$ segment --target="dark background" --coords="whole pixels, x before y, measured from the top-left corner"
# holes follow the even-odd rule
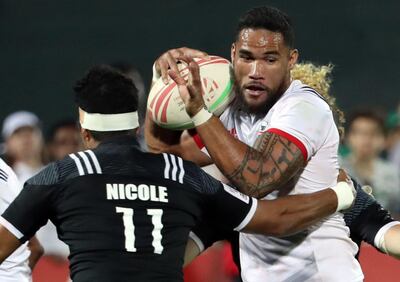
[[[72,1],[62,0],[44,1],[0,0],[0,86],[1,100],[0,121],[12,111],[24,109],[37,113],[47,127],[57,119],[74,115],[72,84],[93,64],[125,60],[137,66],[148,83],[151,77],[151,65],[155,58],[170,47],[188,46],[204,50],[211,54],[217,54],[228,58],[235,25],[240,14],[251,7],[267,4],[283,9],[291,16],[295,25],[297,39],[296,43],[301,55],[301,59],[323,64],[331,63],[335,64],[333,92],[338,98],[338,104],[347,111],[362,104],[392,110],[400,100],[397,83],[400,78],[399,64],[400,60],[400,21],[399,17],[400,1],[224,1],[203,1],[197,0],[171,1]]]

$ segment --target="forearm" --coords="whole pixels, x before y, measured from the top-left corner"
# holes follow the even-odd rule
[[[175,131],[169,130],[162,128],[156,124],[154,122],[151,118],[148,112],[146,116],[145,127],[145,138],[149,151],[155,153],[159,153],[163,152],[174,153],[176,154],[179,148],[180,140],[182,132],[180,131]]]
[[[33,269],[41,257],[44,253],[44,250],[42,246],[35,236],[31,238],[28,244],[29,250],[30,248],[31,253],[29,257],[29,265],[32,270],[34,270]]]
[[[6,228],[2,225],[0,223],[0,264],[12,253],[21,245],[20,241]]]
[[[286,236],[301,231],[336,211],[338,203],[338,199],[335,192],[331,189],[327,189],[313,193],[282,197],[272,201],[268,200],[260,200],[258,203],[259,207],[258,207],[254,218],[245,229],[246,232],[254,232],[272,236]]]
[[[212,117],[209,121],[197,127],[197,131],[201,138],[214,162],[224,175],[228,178],[230,182],[242,192],[248,195],[259,198],[263,197],[272,191],[280,188],[283,186],[296,175],[300,168],[304,166],[304,159],[299,149],[289,141],[277,135],[268,132],[259,137],[253,148],[243,143],[230,135],[218,118]]]

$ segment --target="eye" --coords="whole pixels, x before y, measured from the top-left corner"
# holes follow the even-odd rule
[[[246,61],[250,61],[254,59],[249,55],[247,54],[240,54],[239,57],[244,60]]]
[[[265,60],[267,63],[271,63],[271,64],[276,62],[277,60],[277,58],[275,57],[266,57]]]

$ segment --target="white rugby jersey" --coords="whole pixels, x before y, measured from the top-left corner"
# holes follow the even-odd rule
[[[31,281],[31,270],[28,264],[28,259],[30,255],[30,252],[27,246],[28,242],[22,245],[0,265],[0,281],[9,282],[26,282]],[[22,189],[22,185],[21,184],[12,170],[4,161],[0,159],[0,214],[2,214],[5,210],[16,197]]]
[[[316,91],[295,79],[282,96],[264,117],[260,118],[228,107],[220,118],[228,131],[241,141],[252,147],[256,140],[262,133],[269,131],[282,136],[297,145],[308,162],[291,194],[309,193],[332,187],[337,183],[339,134],[330,107]],[[359,263],[354,257],[358,249],[357,245],[349,239],[349,229],[345,225],[342,213],[336,213],[325,220],[298,234],[284,238],[280,238],[240,233],[240,257],[243,281],[250,282],[280,281],[285,282],[300,281],[330,281],[334,282],[343,281],[363,281],[363,275]],[[269,199],[275,199],[278,192],[273,192],[264,198]]]

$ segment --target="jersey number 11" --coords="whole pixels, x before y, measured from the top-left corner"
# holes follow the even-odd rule
[[[136,252],[135,241],[135,227],[133,221],[134,210],[132,208],[116,207],[116,213],[123,213],[123,222],[125,230],[124,229],[125,239],[125,247],[128,252]],[[163,214],[163,209],[147,209],[147,215],[151,216],[151,220],[153,225],[152,238],[153,236],[152,245],[154,248],[154,253],[161,254],[163,250],[163,247],[161,243],[162,237],[161,231],[163,226],[161,219]]]

